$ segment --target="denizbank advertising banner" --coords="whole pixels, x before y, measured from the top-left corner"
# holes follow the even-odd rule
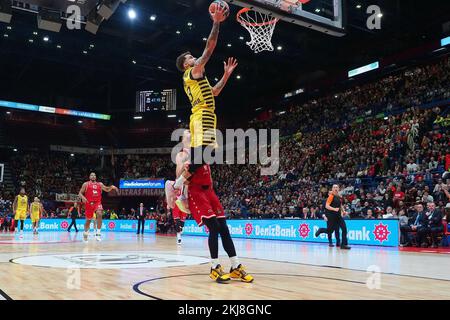
[[[326,226],[326,222],[322,220],[226,220],[231,234],[235,238],[281,240],[307,242],[328,243],[327,236],[328,235],[324,234],[316,238],[315,234],[318,229]],[[399,245],[399,227],[398,220],[346,220],[349,244],[361,245],[384,246],[390,246],[394,247]],[[202,236],[208,236],[208,231],[206,226],[200,227],[192,220],[187,220],[183,232],[184,235]]]
[[[123,232],[137,232],[137,227],[138,223],[137,220],[103,220],[102,231]],[[71,223],[71,219],[42,219],[39,224],[39,231],[43,232],[48,231],[66,231]],[[156,233],[156,220],[146,220],[144,230],[145,233]],[[24,231],[33,231],[31,219],[26,219],[24,225]],[[76,219],[77,230],[83,231],[84,227],[85,219]],[[75,231],[73,226],[71,229]]]
[[[165,181],[163,180],[146,179],[130,180],[121,179],[120,181],[119,188],[122,189],[164,189],[165,185]]]

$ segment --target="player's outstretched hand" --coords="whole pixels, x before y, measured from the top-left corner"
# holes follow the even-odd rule
[[[234,72],[235,69],[238,65],[237,59],[230,57],[227,62],[224,62],[224,70],[225,74],[230,75]]]
[[[227,17],[226,12],[226,8],[218,5],[215,12],[211,14],[212,20],[216,23],[221,23],[226,20]]]

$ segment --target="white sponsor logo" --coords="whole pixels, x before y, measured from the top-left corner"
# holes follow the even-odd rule
[[[203,264],[208,263],[208,259],[197,257],[181,255],[146,252],[130,252],[126,253],[112,252],[102,252],[93,254],[82,253],[78,254],[54,254],[35,256],[22,257],[11,261],[14,263],[25,265],[60,268],[68,268],[73,270],[74,268],[87,269],[119,269],[142,268],[157,268]]]
[[[183,229],[184,232],[187,233],[204,233],[204,231],[203,227],[200,227],[196,225],[192,224],[193,225],[185,225],[185,227]]]
[[[360,230],[349,230],[347,234],[347,238],[350,240],[357,241],[370,241],[370,232],[366,227],[362,227],[362,229]],[[324,239],[328,238],[326,234],[322,234],[319,238]],[[314,226],[313,229],[314,234],[319,228],[318,226]],[[333,233],[332,237],[335,238]]]
[[[256,225],[254,231],[255,236],[262,236],[283,237],[296,237],[297,231],[293,226],[289,226],[288,228],[283,228],[279,225],[274,226],[262,227],[258,225]]]

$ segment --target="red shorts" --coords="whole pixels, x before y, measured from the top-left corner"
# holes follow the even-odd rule
[[[224,210],[211,185],[208,189],[204,189],[200,186],[190,184],[188,189],[189,199],[189,208],[191,213],[193,217],[196,221],[199,226],[203,225],[203,219],[208,219],[214,217],[221,218],[225,218]]]
[[[94,214],[95,213],[99,210],[103,210],[102,203],[100,202],[87,202],[85,205],[85,211],[86,219],[90,219],[89,220],[93,218]]]
[[[175,206],[173,210],[172,211],[173,220],[178,219],[183,222],[185,222],[187,217],[187,214],[179,209],[177,205],[175,203]]]

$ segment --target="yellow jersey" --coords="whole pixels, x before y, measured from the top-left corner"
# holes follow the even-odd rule
[[[40,210],[41,206],[40,202],[33,202],[31,205],[31,214],[34,215],[38,215],[40,214]]]
[[[41,203],[39,202],[33,202],[31,205],[31,218],[34,222],[34,220],[39,220],[40,216],[41,207]]]
[[[18,195],[17,204],[17,212],[24,213],[26,213],[28,209],[28,198],[25,194],[25,196]]]
[[[216,131],[217,119],[215,113],[215,98],[213,93],[213,89],[206,76],[199,79],[193,79],[191,72],[193,68],[189,68],[185,72],[183,77],[184,89],[189,99],[192,106],[192,114],[190,120],[191,142],[191,147],[195,147],[212,145],[216,146]]]

